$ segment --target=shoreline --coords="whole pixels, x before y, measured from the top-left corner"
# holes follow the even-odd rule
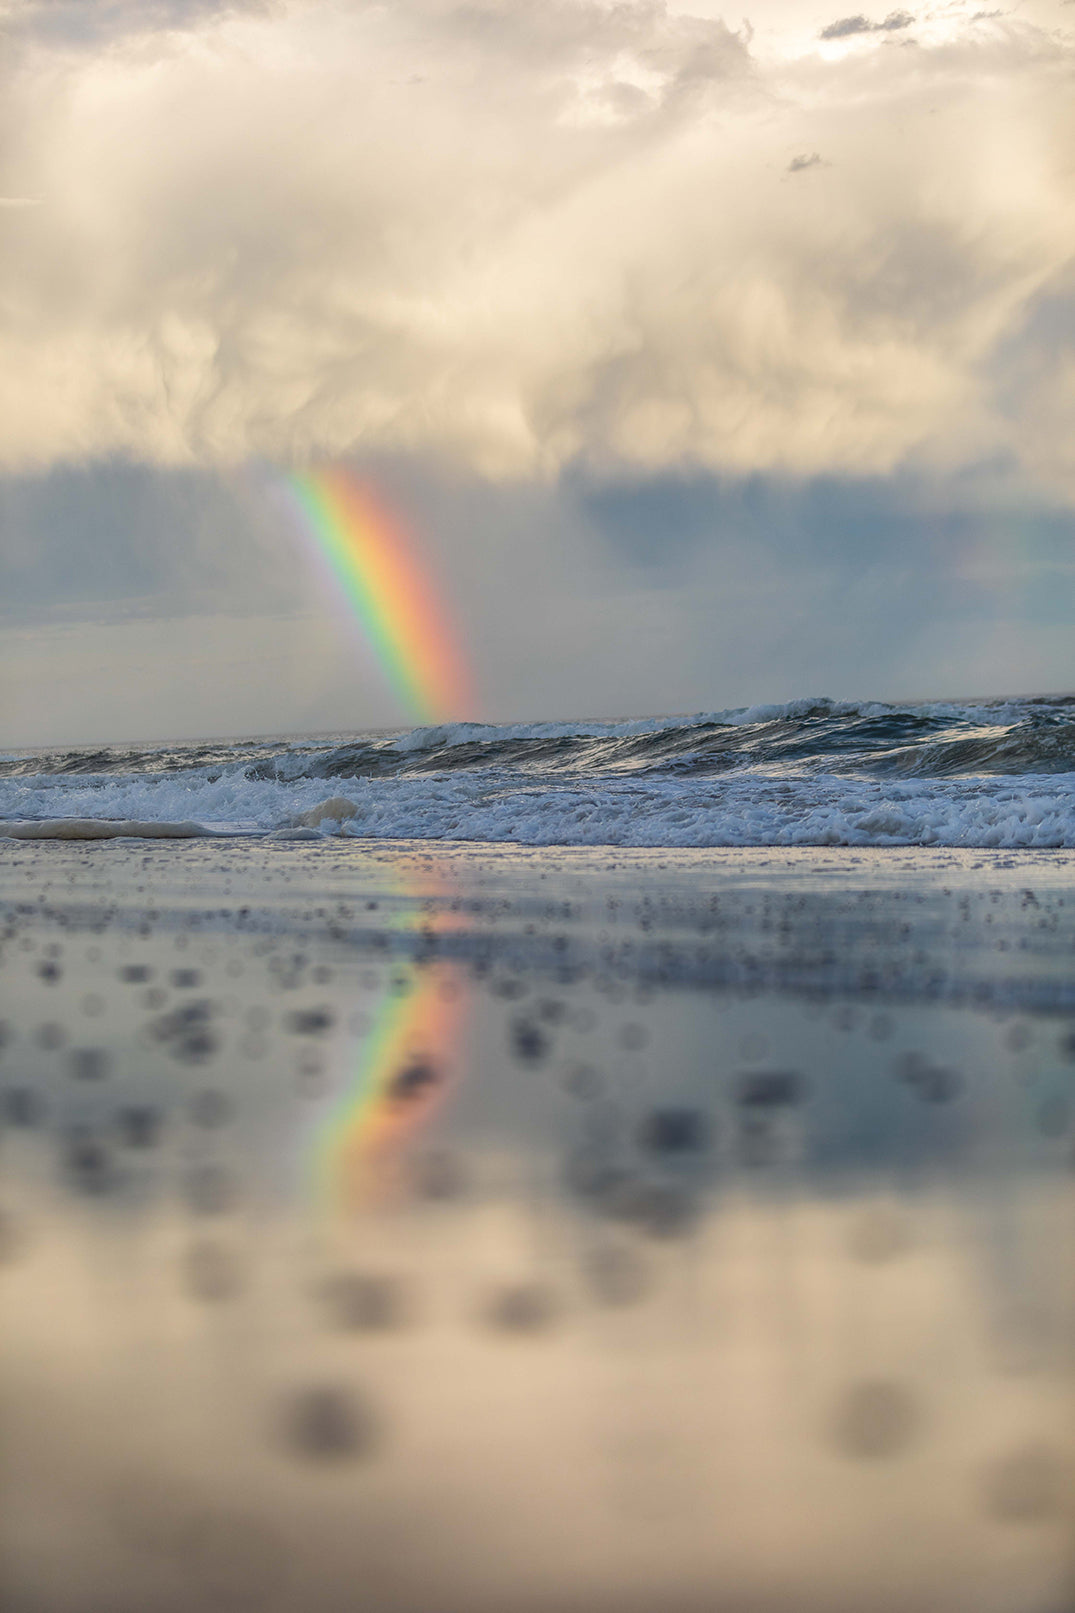
[[[101,923],[137,934],[153,909],[152,928],[178,930],[192,925],[219,935],[291,934],[368,946],[380,940],[395,953],[469,961],[498,952],[527,970],[594,972],[603,953],[628,975],[703,990],[777,990],[807,996],[843,995],[878,1001],[972,1003],[1006,1011],[1059,1014],[1075,1010],[1075,857],[1065,852],[927,848],[721,848],[523,847],[507,844],[322,836],[295,841],[231,835],[160,842],[134,839],[13,841],[0,877],[0,912],[16,913],[18,892],[33,891],[39,920],[79,933]],[[381,903],[393,916],[390,934],[381,921]]]

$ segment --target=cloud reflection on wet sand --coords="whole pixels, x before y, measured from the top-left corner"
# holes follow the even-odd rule
[[[111,849],[111,910],[85,906],[103,867],[98,849],[20,848],[20,877],[47,908],[5,905],[6,1042],[0,1060],[4,1123],[4,1554],[10,1606],[30,1609],[445,1608],[1055,1609],[1065,1604],[1071,1534],[1070,1018],[851,991],[693,984],[670,908],[686,913],[729,860],[665,871],[664,980],[600,964],[601,936],[634,928],[630,871],[553,853],[528,859],[340,853],[335,905],[321,900],[306,848],[277,846],[255,880],[246,849],[190,849],[187,915],[167,912],[175,847]],[[451,1002],[451,1019],[417,1015],[399,1068],[457,1069],[444,1102],[393,1135],[390,1194],[314,1193],[310,1158],[391,1001]],[[861,911],[864,874],[845,857],[814,858],[812,895],[796,895],[790,865],[742,890],[720,946],[754,948],[779,901],[788,959],[819,925],[822,873],[849,925]],[[1066,911],[1040,872],[991,868],[1005,937]],[[944,959],[936,895],[891,944]],[[601,915],[596,966],[564,966],[556,935],[583,936],[586,905]],[[960,964],[988,975],[984,919]],[[1000,896],[1017,877],[1038,881],[1034,905]],[[948,873],[959,902],[981,875]]]

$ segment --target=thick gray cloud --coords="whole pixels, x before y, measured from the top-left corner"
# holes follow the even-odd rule
[[[808,693],[889,698],[1061,689],[1071,684],[1075,575],[1075,513],[1037,500],[1000,466],[953,478],[720,478],[693,472],[610,482],[577,469],[554,484],[467,478],[406,459],[366,467],[411,532],[474,671],[478,714],[489,719],[622,715],[717,708]],[[9,480],[0,520],[0,596],[9,602],[1,628],[0,742],[11,744],[188,734],[350,729],[399,722],[401,711],[366,645],[257,479],[115,465]]]
[[[222,477],[200,469],[177,470],[144,465],[96,462],[84,467],[59,467],[46,474],[0,478],[0,626],[53,622],[74,617],[119,620],[141,616],[189,616],[224,608],[233,613],[282,610],[295,603],[295,584],[277,560],[287,543],[272,512],[247,476]]]
[[[883,698],[1061,688],[1072,684],[1075,348],[1074,26],[1058,0],[1025,0],[1012,15],[983,16],[962,0],[916,6],[913,26],[865,14],[835,32],[825,0],[757,0],[748,25],[723,21],[717,0],[471,0],[248,0],[0,0],[6,54],[0,80],[0,741],[364,727],[401,717],[370,652],[318,581],[250,463],[341,457],[372,477],[411,528],[474,666],[482,716],[495,719],[707,709],[812,693]]]
[[[48,42],[65,48],[97,45],[119,39],[185,29],[242,12],[267,16],[280,9],[278,0],[0,0],[0,25],[11,40]]]
[[[1044,305],[1068,305],[1074,238],[1070,32],[944,3],[917,13],[913,31],[894,13],[847,40],[783,58],[752,52],[749,30],[652,1],[399,0],[392,6],[324,0],[257,5],[38,3],[7,5],[10,42],[0,115],[0,194],[40,204],[0,210],[0,460],[13,470],[118,453],[168,464],[415,452],[497,477],[549,476],[578,463],[612,474],[705,467],[723,473],[880,474],[902,465],[945,468],[1008,452],[1054,485],[1073,486],[1069,433],[1056,411],[1072,383],[1054,364],[1039,382],[1019,355]],[[798,153],[825,152],[808,186],[785,183]]]

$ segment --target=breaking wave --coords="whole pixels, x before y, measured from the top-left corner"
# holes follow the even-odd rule
[[[1075,696],[986,703],[891,705],[812,699],[677,718],[504,725],[456,724],[392,733],[69,750],[0,756],[0,818],[21,835],[62,833],[59,822],[99,822],[99,834],[215,830],[503,841],[534,845],[716,846],[727,845],[898,845],[1075,847]]]

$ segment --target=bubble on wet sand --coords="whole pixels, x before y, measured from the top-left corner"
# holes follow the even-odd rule
[[[302,1389],[292,1394],[283,1411],[282,1426],[285,1442],[294,1453],[310,1461],[331,1464],[369,1456],[379,1442],[379,1429],[370,1409],[353,1391],[334,1385],[318,1385]]]
[[[234,1105],[232,1099],[225,1093],[213,1088],[204,1088],[193,1095],[190,1101],[190,1117],[194,1124],[204,1129],[218,1129],[228,1124],[234,1113]]]
[[[299,1093],[303,1098],[316,1099],[321,1097],[329,1090],[330,1080],[322,1055],[313,1048],[306,1048],[298,1059],[296,1069],[296,1082]]]
[[[108,1193],[116,1184],[117,1178],[111,1152],[105,1143],[88,1129],[80,1127],[70,1134],[65,1143],[63,1161],[67,1179],[76,1190],[89,1196],[98,1196]]]
[[[430,1061],[420,1058],[414,1058],[398,1069],[389,1082],[386,1096],[389,1103],[396,1105],[407,1105],[424,1097],[441,1085],[443,1080],[441,1072]]]
[[[618,1181],[604,1197],[604,1207],[613,1218],[629,1223],[648,1235],[661,1240],[681,1237],[693,1230],[697,1221],[698,1210],[694,1199],[681,1188],[662,1182],[639,1180],[628,1175]]]
[[[100,1048],[74,1048],[68,1055],[70,1072],[73,1078],[80,1080],[99,1080],[105,1078],[110,1072],[113,1060],[107,1050]]]
[[[513,1055],[519,1062],[538,1063],[545,1059],[550,1049],[551,1041],[548,1032],[532,1019],[520,1016],[512,1020],[509,1032],[509,1042]]]
[[[332,1009],[326,1006],[320,1006],[290,1011],[285,1017],[285,1026],[290,1034],[304,1036],[322,1036],[330,1032],[335,1023],[335,1015]]]
[[[182,1063],[195,1064],[208,1061],[215,1056],[219,1046],[219,1040],[211,1024],[213,1009],[208,999],[186,1003],[152,1022],[148,1028],[154,1040],[163,1044],[171,1057]]]
[[[205,1238],[194,1243],[185,1251],[182,1264],[185,1284],[191,1296],[198,1300],[213,1303],[227,1301],[237,1296],[243,1285],[243,1273],[241,1264],[235,1252],[227,1246]]]
[[[606,1146],[599,1142],[585,1144],[572,1150],[564,1161],[563,1180],[572,1192],[616,1213],[617,1195],[635,1184],[635,1179],[631,1172],[611,1156]]]
[[[920,1052],[912,1051],[901,1056],[893,1066],[896,1078],[911,1088],[922,1101],[933,1104],[945,1104],[953,1101],[963,1092],[964,1080],[960,1073],[949,1067],[935,1064]]]
[[[45,1104],[41,1094],[26,1085],[7,1088],[3,1095],[3,1114],[8,1124],[14,1127],[27,1129],[34,1128],[42,1123],[45,1113]]]
[[[852,1385],[840,1399],[833,1425],[833,1436],[838,1449],[846,1456],[863,1460],[882,1460],[899,1456],[911,1441],[919,1420],[914,1400],[907,1389],[898,1383],[882,1380],[869,1380]]]
[[[650,1273],[638,1250],[614,1244],[596,1248],[588,1253],[583,1263],[584,1274],[590,1291],[597,1302],[607,1307],[627,1307],[638,1303],[645,1298],[650,1289]]]
[[[565,1092],[584,1102],[590,1102],[600,1097],[604,1088],[604,1081],[599,1071],[589,1064],[575,1063],[567,1067],[562,1078],[562,1085]]]
[[[159,1143],[163,1124],[163,1116],[160,1110],[148,1104],[124,1106],[117,1115],[117,1126],[122,1141],[129,1147],[139,1149],[151,1149]]]
[[[206,1163],[194,1167],[187,1175],[184,1186],[184,1197],[189,1208],[196,1214],[210,1216],[224,1214],[235,1206],[239,1196],[238,1186],[232,1173],[224,1166],[217,1163]]]
[[[432,1201],[446,1201],[459,1199],[467,1192],[468,1176],[464,1162],[461,1158],[447,1149],[438,1148],[426,1151],[415,1158],[412,1167],[412,1180],[413,1188],[418,1197]]]
[[[552,1292],[546,1285],[536,1282],[518,1282],[503,1285],[492,1293],[485,1307],[484,1314],[489,1325],[498,1331],[518,1335],[543,1333],[553,1325],[560,1309]]]
[[[660,1154],[686,1154],[702,1152],[709,1142],[709,1126],[707,1118],[701,1110],[691,1108],[670,1107],[653,1109],[643,1120],[639,1129],[639,1144],[648,1151]]]
[[[507,1001],[517,1000],[527,995],[530,989],[529,985],[523,980],[511,976],[495,978],[490,984],[489,989],[492,995]]]
[[[1045,1444],[1030,1443],[1007,1454],[994,1464],[986,1474],[985,1495],[987,1510],[1000,1520],[1013,1523],[1030,1523],[1050,1518],[1056,1513],[1069,1487],[1069,1476],[1058,1453]]]
[[[319,1286],[318,1297],[328,1318],[335,1327],[345,1330],[382,1332],[394,1330],[406,1325],[412,1319],[413,1310],[406,1284],[396,1276],[384,1273],[339,1272],[325,1279]]]
[[[765,1112],[749,1110],[742,1116],[736,1143],[736,1153],[743,1166],[751,1170],[763,1169],[775,1165],[780,1158],[781,1148],[780,1136]]]
[[[740,1077],[736,1083],[735,1101],[743,1109],[767,1110],[794,1106],[803,1101],[806,1093],[806,1084],[804,1078],[794,1071],[753,1071]]]

